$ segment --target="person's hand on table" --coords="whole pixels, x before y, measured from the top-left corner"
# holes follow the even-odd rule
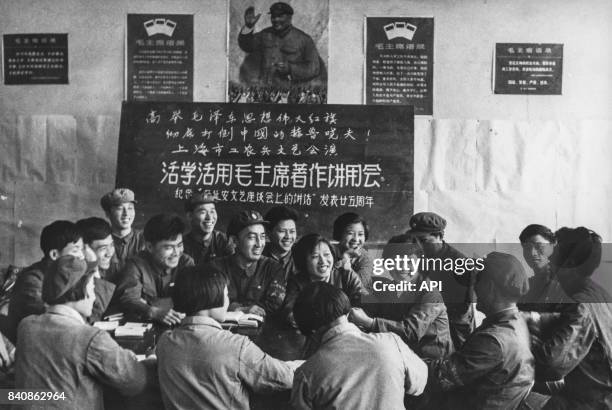
[[[173,309],[165,309],[158,307],[151,307],[151,318],[156,321],[164,324],[170,326],[176,325],[180,323],[185,316],[185,313],[178,312]]]
[[[360,308],[352,308],[349,314],[349,320],[359,327],[367,329],[371,329],[374,324],[374,319],[368,316],[367,313]]]
[[[244,18],[245,26],[250,29],[250,28],[255,27],[254,26],[260,18],[261,17],[261,13],[255,15],[254,7],[250,6],[252,7],[248,7],[245,11]]]
[[[266,312],[261,306],[255,305],[251,305],[253,306],[246,306],[244,312],[247,313],[257,314],[258,315],[264,317],[266,316]]]

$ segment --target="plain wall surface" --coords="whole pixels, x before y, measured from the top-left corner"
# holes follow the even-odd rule
[[[446,216],[449,222],[448,236],[451,241],[516,241],[522,226],[539,221],[554,229],[564,225],[586,225],[598,231],[609,242],[612,238],[610,211],[612,204],[612,83],[612,58],[610,53],[612,2],[600,0],[586,2],[563,0],[496,0],[368,1],[330,0],[328,103],[361,104],[363,99],[364,16],[434,17],[434,116],[415,119],[415,211],[431,210]],[[41,227],[56,218],[73,219],[102,214],[98,198],[113,187],[121,103],[124,93],[124,41],[127,13],[194,14],[194,101],[225,101],[228,3],[220,0],[170,1],[0,0],[0,33],[69,33],[69,85],[0,86],[0,267],[9,263],[28,264],[39,258],[38,237]],[[547,42],[564,44],[563,96],[493,95],[491,81],[493,51],[496,42]]]

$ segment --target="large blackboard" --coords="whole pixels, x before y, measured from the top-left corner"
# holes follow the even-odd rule
[[[406,229],[413,205],[413,110],[412,106],[294,105],[124,102],[122,108],[117,177],[117,186],[134,189],[138,202],[137,225],[142,225],[148,217],[160,212],[183,213],[183,202],[197,190],[208,190],[220,196],[218,228],[224,229],[232,215],[243,209],[256,209],[263,213],[276,204],[287,204],[299,210],[304,216],[299,226],[301,233],[317,232],[330,237],[334,219],[342,213],[352,211],[363,215],[371,226],[370,242],[381,242]]]

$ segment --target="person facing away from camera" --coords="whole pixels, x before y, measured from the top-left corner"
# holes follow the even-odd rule
[[[532,338],[532,348],[536,361],[536,374],[537,382],[534,390],[552,396],[543,409],[612,409],[612,296],[590,278],[600,265],[602,257],[601,236],[583,226],[574,229],[564,227],[555,233],[557,243],[550,258],[552,269],[564,291],[571,299],[571,303],[565,303],[556,320],[546,323],[543,317],[530,323],[530,328],[537,329]]]
[[[9,303],[9,310],[7,324],[7,336],[11,342],[15,343],[17,338],[17,327],[22,319],[29,315],[37,315],[45,312],[45,306],[42,296],[42,291],[44,274],[55,260],[63,256],[71,255],[84,260],[84,246],[81,232],[73,222],[62,220],[53,222],[42,229],[40,239],[40,246],[43,253],[42,259],[20,272],[15,283],[13,294]]]
[[[423,290],[421,284],[426,280],[416,266],[418,259],[422,257],[422,248],[417,244],[412,243],[409,235],[400,235],[391,239],[388,244],[384,247],[382,255],[383,260],[408,257],[414,263],[405,265],[405,269],[391,269],[389,273],[392,279],[381,276],[375,276],[373,282],[373,290],[370,295],[362,298],[362,308],[353,307],[349,316],[349,320],[358,326],[372,332],[394,332],[422,358],[438,359],[446,357],[454,351],[453,344],[450,334],[449,323],[445,305],[439,291],[434,289]],[[416,290],[389,290],[389,285],[404,285],[411,282]]]
[[[139,362],[131,351],[121,348],[110,336],[107,331],[98,329],[87,324],[85,319],[91,315],[95,297],[92,264],[69,254],[51,262],[45,273],[42,290],[42,300],[50,306],[44,314],[27,316],[19,325],[15,367],[15,388],[45,390],[64,394],[65,399],[55,402],[60,408],[104,410],[103,385],[113,388],[125,395],[133,395],[143,391],[148,381],[146,366]],[[41,405],[34,403],[19,408],[38,409]]]
[[[343,291],[328,283],[322,282],[314,282],[306,286],[297,298],[294,308],[294,317],[301,332],[308,337],[319,332],[321,343],[316,352],[301,366],[296,370],[291,395],[291,404],[294,409],[344,409],[383,410],[404,409],[404,394],[421,395],[427,382],[427,366],[395,333],[363,333],[353,324],[347,321],[351,306],[348,298]]]
[[[227,278],[223,273],[204,270],[199,266],[185,269],[179,273],[176,279],[172,295],[175,309],[186,315],[179,326],[162,335],[156,349],[158,360],[158,373],[163,401],[166,409],[220,409],[249,409],[249,392],[264,394],[291,389],[295,369],[302,361],[285,362],[267,355],[247,337],[222,329],[221,324],[225,319],[229,303]]]
[[[487,315],[481,324],[468,338],[464,344],[448,357],[429,362],[429,381],[428,390],[449,392],[447,407],[461,409],[516,409],[520,407],[527,396],[534,382],[534,358],[530,350],[530,335],[526,324],[515,303],[528,291],[528,279],[520,262],[512,255],[492,251],[484,260],[484,269],[478,273],[475,286],[477,301],[477,309]]]

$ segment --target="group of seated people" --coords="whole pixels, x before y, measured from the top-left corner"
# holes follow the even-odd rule
[[[263,216],[255,210],[244,210],[230,219],[225,233],[215,229],[218,220],[215,196],[198,192],[184,203],[190,231],[178,215],[159,214],[148,219],[143,231],[133,228],[136,202],[133,191],[121,187],[103,196],[100,202],[109,222],[96,216],[76,221],[55,221],[43,229],[39,240],[44,257],[18,274],[10,301],[7,325],[3,332],[16,345],[15,388],[65,391],[71,408],[104,409],[102,386],[109,386],[124,394],[137,394],[149,383],[158,383],[166,409],[249,409],[249,395],[291,390],[290,408],[299,409],[458,409],[612,409],[612,308],[610,294],[589,278],[601,263],[601,237],[586,228],[562,228],[555,233],[541,225],[528,225],[519,236],[526,264],[535,272],[530,278],[514,255],[494,251],[485,256],[482,268],[459,275],[440,269],[415,269],[415,264],[380,275],[373,273],[373,258],[366,246],[370,229],[365,219],[356,213],[344,213],[334,220],[332,241],[317,233],[297,234],[301,215],[291,207],[275,206]],[[221,328],[228,310],[252,313],[296,329],[305,336],[304,358],[284,362],[265,353],[247,337]],[[445,219],[431,211],[412,215],[407,232],[394,234],[382,251],[383,260],[403,255],[412,261],[422,257],[456,260],[466,256],[444,241]],[[93,323],[120,312],[128,320],[153,322],[168,329],[158,340],[154,356],[141,362]],[[411,291],[380,286],[402,283],[416,284]],[[420,284],[441,280],[441,291]],[[476,310],[487,316],[477,327]]]

